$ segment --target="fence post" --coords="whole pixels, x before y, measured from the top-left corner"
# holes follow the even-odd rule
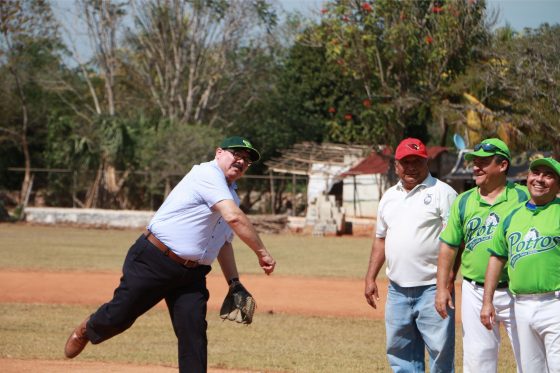
[[[77,195],[76,197],[77,183],[77,172],[78,171],[74,170],[72,176],[72,189],[71,193],[72,195],[72,207],[74,208],[76,207],[76,203]]]
[[[273,172],[271,171],[269,171],[270,184],[271,202],[271,213],[274,214],[275,214],[275,196],[274,185]]]
[[[291,216],[295,216],[296,204],[296,175],[294,174],[292,174],[292,203]]]

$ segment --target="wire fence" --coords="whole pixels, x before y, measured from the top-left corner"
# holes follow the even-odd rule
[[[8,204],[41,207],[77,207],[142,210],[157,210],[167,195],[185,174],[171,174],[156,179],[151,173],[139,171],[129,173],[115,170],[112,175],[92,170],[50,169],[42,168],[31,168],[31,185],[22,197],[19,191],[6,191]],[[241,206],[245,211],[262,214],[283,213],[290,215],[302,215],[307,203],[307,176],[269,173],[269,175],[246,175],[238,181],[238,193],[242,201]],[[25,168],[7,168],[11,185],[21,185],[24,176]]]

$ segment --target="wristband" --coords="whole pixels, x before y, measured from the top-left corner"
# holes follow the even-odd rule
[[[227,281],[228,285],[231,285],[236,282],[239,282],[239,278],[235,277]]]

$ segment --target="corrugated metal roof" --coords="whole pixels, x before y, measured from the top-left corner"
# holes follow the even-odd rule
[[[388,172],[389,168],[389,162],[394,159],[393,150],[388,147],[384,147],[380,152],[372,151],[369,156],[353,167],[344,173],[340,175],[341,178],[354,175],[375,174],[383,174]],[[449,150],[445,147],[437,146],[426,147],[429,159],[435,159],[443,152]]]

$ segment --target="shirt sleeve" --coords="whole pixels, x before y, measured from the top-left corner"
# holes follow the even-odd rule
[[[493,236],[491,246],[488,250],[491,255],[501,257],[508,257],[509,251],[506,237],[508,229],[511,223],[513,217],[519,210],[519,208],[515,208],[512,212],[499,222],[495,232]]]
[[[228,199],[234,200],[226,181],[225,177],[221,171],[214,167],[200,168],[195,175],[196,191],[206,205],[210,208],[220,201]]]
[[[508,251],[506,237],[506,227],[505,222],[503,219],[498,225],[492,239],[492,243],[490,248],[488,250],[492,256],[503,257],[508,257]]]
[[[463,239],[463,234],[462,225],[460,221],[459,204],[459,198],[455,198],[451,206],[448,216],[447,223],[444,229],[440,235],[440,241],[441,241],[453,247],[459,247]]]
[[[451,208],[453,203],[457,196],[457,194],[453,188],[449,187],[445,187],[440,200],[440,214],[442,221],[444,229],[445,228],[449,219]]]
[[[376,231],[375,236],[380,238],[384,238],[386,236],[387,226],[385,221],[383,217],[383,209],[385,204],[383,196],[378,207],[377,217],[376,224]]]

